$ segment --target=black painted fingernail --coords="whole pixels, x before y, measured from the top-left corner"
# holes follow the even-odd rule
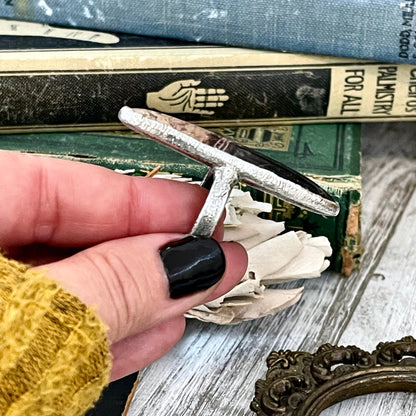
[[[226,263],[224,254],[218,242],[211,238],[205,238],[190,236],[183,239],[172,242],[161,248],[160,253],[169,282],[170,292],[170,298],[179,298],[208,288],[212,286],[220,280],[224,273]]]

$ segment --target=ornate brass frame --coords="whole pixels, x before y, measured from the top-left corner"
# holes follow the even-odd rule
[[[317,416],[326,408],[340,401],[363,394],[392,391],[399,391],[416,392],[416,340],[409,335],[396,342],[380,343],[374,352],[370,353],[355,346],[333,346],[329,344],[322,345],[314,354],[297,351],[272,351],[267,360],[268,369],[265,380],[257,380],[255,388],[255,395],[250,407],[258,416]]]

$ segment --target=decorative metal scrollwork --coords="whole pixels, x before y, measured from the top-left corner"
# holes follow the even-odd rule
[[[416,392],[416,341],[413,337],[409,336],[395,342],[380,343],[374,352],[370,353],[355,346],[333,346],[329,344],[324,344],[314,353],[286,351],[273,351],[267,359],[268,370],[266,376],[266,380],[257,380],[255,388],[255,396],[250,407],[258,416],[317,416],[326,408],[345,399],[364,394],[379,392],[398,391]]]

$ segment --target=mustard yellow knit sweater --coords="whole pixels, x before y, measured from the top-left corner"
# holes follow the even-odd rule
[[[63,289],[54,281],[20,263],[7,259],[0,254],[0,416],[81,416],[92,406],[109,380],[111,363],[106,335],[106,328],[93,311],[85,305],[80,300]]]

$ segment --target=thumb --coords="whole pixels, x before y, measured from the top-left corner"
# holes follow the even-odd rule
[[[184,80],[180,82],[180,86],[181,88],[185,88],[197,86],[202,82],[200,80],[188,79],[189,80]]]
[[[95,305],[99,316],[109,327],[109,341],[114,342],[156,326],[181,315],[191,308],[216,298],[227,292],[239,282],[245,272],[247,265],[247,256],[245,250],[237,243],[224,242],[220,244],[211,238],[203,239],[175,234],[149,234],[145,235],[109,241],[80,252],[69,258],[44,266],[48,275],[60,281],[62,285],[88,305]]]

